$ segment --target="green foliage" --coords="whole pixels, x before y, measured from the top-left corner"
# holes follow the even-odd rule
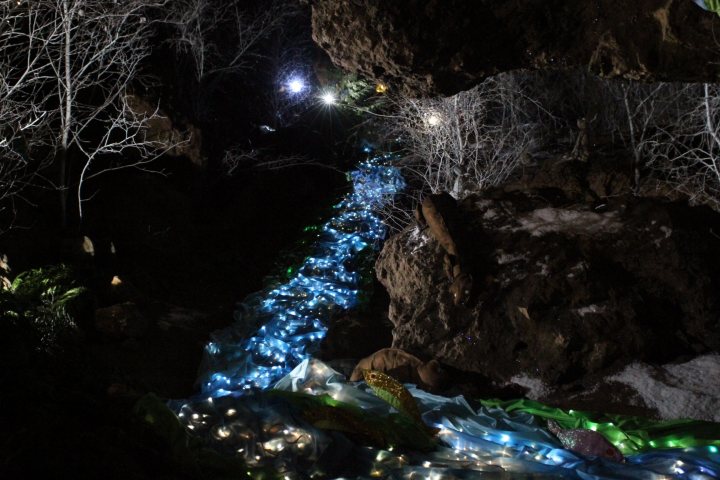
[[[385,96],[376,92],[376,84],[353,73],[345,73],[337,75],[337,79],[333,79],[333,90],[337,93],[339,100],[339,106],[346,107],[345,111],[351,112],[360,117],[366,113],[375,111],[385,104]]]
[[[341,93],[341,98],[346,102],[350,104],[356,104],[365,100],[373,94],[374,90],[374,85],[365,79],[359,77],[355,74],[346,74],[337,85]]]
[[[79,285],[71,269],[65,265],[57,265],[44,268],[33,269],[19,274],[8,288],[0,291],[0,314],[4,320],[13,322],[15,326],[26,332],[32,337],[31,342],[41,351],[51,354],[57,353],[68,341],[78,333],[78,328],[75,320],[86,289]]]

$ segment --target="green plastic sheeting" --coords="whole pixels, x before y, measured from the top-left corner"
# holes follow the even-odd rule
[[[714,12],[720,15],[720,0],[703,0],[706,8],[710,11]]]
[[[580,428],[593,430],[602,434],[626,456],[657,448],[682,448],[707,446],[713,449],[720,447],[720,424],[709,422],[690,420],[656,421],[640,417],[612,414],[601,414],[572,410],[567,411],[530,400],[522,399],[509,401],[491,400],[481,400],[482,405],[488,408],[500,408],[508,412],[522,412],[531,414],[546,420],[553,419],[564,428]]]
[[[714,12],[720,14],[720,0],[704,0],[706,5],[709,10]]]

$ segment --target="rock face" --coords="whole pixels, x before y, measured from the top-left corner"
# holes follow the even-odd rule
[[[562,68],[570,66],[582,66],[606,76],[621,76],[634,79],[686,80],[715,80],[720,72],[720,52],[712,35],[720,26],[719,16],[701,9],[690,0],[510,0],[501,2],[486,0],[400,0],[391,2],[378,0],[313,0],[312,5],[313,37],[338,66],[388,83],[390,87],[413,95],[450,94],[469,88],[487,76],[503,71],[521,68]]]
[[[465,199],[457,208],[464,230],[469,269],[475,281],[470,300],[465,306],[453,304],[448,280],[443,268],[443,249],[427,230],[414,226],[388,240],[376,263],[377,276],[390,295],[389,317],[394,326],[392,346],[423,357],[431,357],[460,370],[484,374],[504,385],[514,376],[527,375],[554,386],[614,370],[635,361],[663,363],[684,356],[720,349],[720,256],[715,255],[720,244],[720,216],[706,209],[649,199],[622,196],[578,203],[579,193],[546,187],[523,193],[510,187]]]

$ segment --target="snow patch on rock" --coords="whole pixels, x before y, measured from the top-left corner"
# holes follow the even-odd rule
[[[521,261],[527,260],[526,256],[522,254],[512,254],[504,252],[502,249],[496,251],[497,262],[499,265],[503,265]]]
[[[605,310],[604,308],[594,304],[592,304],[579,308],[575,309],[575,311],[579,316],[583,317],[590,314],[594,314],[601,313]]]
[[[424,230],[421,230],[419,226],[415,226],[409,233],[407,237],[406,245],[411,249],[411,253],[414,254],[424,247],[429,241],[429,237]]]
[[[601,214],[588,211],[582,211],[548,207],[535,210],[519,219],[519,230],[527,231],[533,236],[540,236],[552,232],[563,232],[576,235],[588,235],[602,233],[613,233],[621,230],[622,224],[618,219],[616,212],[608,212]]]
[[[535,377],[531,377],[525,374],[519,374],[510,378],[509,384],[515,384],[527,389],[525,396],[532,400],[539,400],[547,396],[550,391],[549,387],[540,379]]]
[[[647,364],[635,363],[628,366],[623,370],[609,379],[629,386],[635,390],[646,406],[656,409],[663,419],[673,419],[684,418],[720,422],[720,355],[713,354],[698,357],[685,363],[653,367]]]

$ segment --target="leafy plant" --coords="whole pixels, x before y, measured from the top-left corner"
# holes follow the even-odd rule
[[[78,329],[75,319],[80,311],[83,294],[87,291],[77,281],[70,267],[61,265],[29,270],[18,275],[9,287],[0,291],[0,316],[13,322],[16,326],[30,333],[32,343],[40,350],[46,353],[57,353],[70,338],[77,335]]]

